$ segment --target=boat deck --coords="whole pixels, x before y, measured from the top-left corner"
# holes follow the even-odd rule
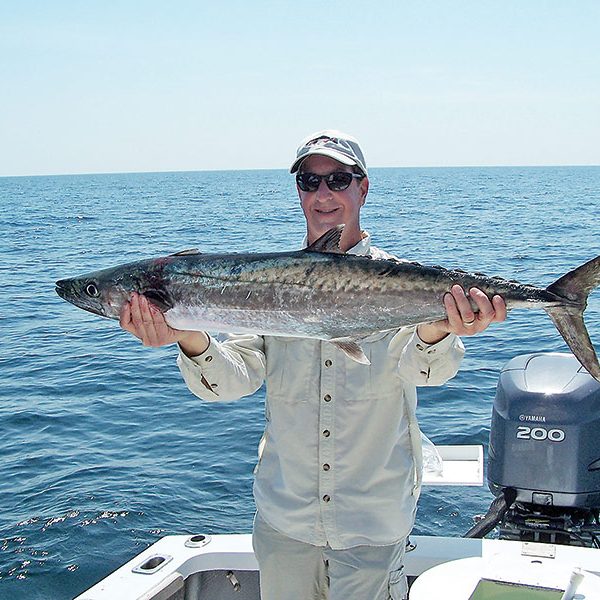
[[[190,536],[168,536],[163,538],[109,576],[74,600],[259,600],[258,566],[252,550],[251,535]],[[434,567],[463,559],[480,559],[480,566],[474,569],[475,563],[470,563],[471,572],[480,568],[482,576],[486,575],[486,569],[493,565],[497,575],[502,572],[501,565],[508,565],[511,577],[517,568],[534,573],[562,573],[577,567],[587,571],[590,578],[600,574],[600,550],[580,547],[485,539],[450,538],[433,536],[410,536],[415,549],[407,552],[405,564],[408,578],[417,578]],[[600,585],[595,590],[595,596],[578,593],[578,600],[600,598]],[[413,589],[425,588],[425,584],[418,580]],[[469,596],[448,596],[445,592],[443,598],[460,597],[467,600]],[[428,596],[414,596],[414,600],[424,599]],[[569,583],[567,577],[562,589]]]

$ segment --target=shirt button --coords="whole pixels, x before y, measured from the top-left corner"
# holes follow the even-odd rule
[[[332,361],[328,359],[325,362],[325,366],[328,367],[330,367],[332,365]]]
[[[331,499],[329,495],[325,494],[327,495],[324,495],[322,499],[323,499],[324,502],[328,503],[330,500]]]
[[[322,432],[324,437],[326,437],[326,438],[330,436],[330,432],[329,430],[325,430]]]
[[[331,396],[328,394],[326,394],[323,399],[324,399],[325,402],[330,402],[331,400]]]
[[[205,362],[211,362],[213,358],[211,355],[210,355],[205,358]]]
[[[329,471],[330,469],[330,465],[328,464],[323,464],[323,470],[325,471]]]
[[[420,344],[417,343],[416,345],[417,349],[422,351],[423,349],[424,351],[424,347]]]

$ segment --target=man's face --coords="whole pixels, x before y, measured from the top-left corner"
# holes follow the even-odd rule
[[[323,179],[315,192],[304,192],[298,188],[302,208],[307,222],[308,239],[309,245],[337,224],[345,224],[345,238],[360,240],[360,230],[359,215],[368,190],[368,178],[359,179],[354,178],[347,189],[340,191],[331,191]],[[301,172],[322,175],[327,175],[334,172],[342,171],[352,173],[352,168],[325,156],[314,155],[307,158],[301,165]]]

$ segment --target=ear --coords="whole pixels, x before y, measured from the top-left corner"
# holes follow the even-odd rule
[[[365,177],[361,180],[359,189],[360,189],[362,196],[362,204],[360,205],[364,205],[365,203],[369,188],[369,182],[368,177]]]

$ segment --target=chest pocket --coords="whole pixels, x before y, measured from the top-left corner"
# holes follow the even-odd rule
[[[271,401],[281,401],[287,403],[307,402],[309,398],[318,396],[319,376],[318,370],[320,351],[320,344],[318,340],[288,337],[267,337],[265,339],[266,367],[266,377],[267,395]]]
[[[375,401],[383,396],[388,396],[400,393],[400,383],[397,374],[398,357],[391,356],[388,349],[390,343],[396,331],[377,333],[357,341],[371,364],[365,365],[348,358],[344,359],[343,382],[343,387],[347,392],[344,400],[349,403],[369,401]]]

